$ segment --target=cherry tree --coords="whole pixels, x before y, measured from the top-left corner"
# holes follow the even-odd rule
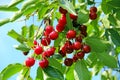
[[[23,21],[26,23],[32,17],[35,22],[39,22],[39,25],[34,23],[24,24],[21,29],[21,34],[13,29],[8,32],[8,36],[18,41],[20,43],[16,46],[16,50],[20,50],[23,55],[28,57],[24,62],[24,64],[20,63],[10,64],[3,70],[1,71],[0,76],[0,80],[8,80],[12,76],[18,73],[17,80],[92,80],[93,76],[100,75],[102,80],[117,80],[117,76],[112,74],[113,71],[120,72],[120,64],[118,55],[120,51],[120,27],[119,29],[120,23],[120,0],[103,0],[99,2],[96,0],[13,0],[7,5],[0,5],[0,11],[4,11],[13,12],[14,15],[6,19],[0,20],[0,27],[5,24],[14,23],[17,21]],[[32,78],[30,74],[31,72],[31,68],[36,64],[38,64],[38,67],[36,71],[36,77]],[[36,21],[34,19],[34,17],[38,17]],[[22,5],[19,8],[18,5]]]

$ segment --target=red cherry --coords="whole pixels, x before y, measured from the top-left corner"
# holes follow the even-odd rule
[[[73,43],[73,48],[76,50],[78,50],[82,48],[82,44],[79,42],[77,41]]]
[[[52,47],[47,50],[47,52],[49,53],[47,54],[51,56],[55,54],[54,53],[56,49],[57,48]]]
[[[73,46],[71,45],[69,45],[65,47],[66,53],[68,53],[68,54],[73,52]]]
[[[65,26],[59,23],[56,25],[56,29],[58,32],[62,32],[65,28]]]
[[[42,68],[44,68],[48,67],[49,63],[47,59],[44,59],[39,62],[39,66]]]
[[[67,58],[64,60],[64,64],[67,66],[71,66],[73,63],[73,59],[69,58]]]
[[[25,65],[28,67],[30,67],[34,65],[35,63],[35,59],[33,58],[27,58],[26,62],[25,60]]]
[[[23,53],[25,56],[28,55],[29,51],[25,51],[27,52],[23,52]]]
[[[50,34],[54,29],[53,26],[46,26],[45,30],[46,34]]]
[[[81,33],[85,38],[87,36],[87,32],[85,31],[81,31]]]
[[[84,45],[82,49],[85,53],[89,53],[91,50],[90,46],[88,45]]]
[[[71,41],[66,41],[65,43],[65,47],[66,46],[72,45]]]
[[[95,20],[97,18],[97,14],[92,12],[92,13],[89,14],[89,18],[92,20]]]
[[[49,35],[45,30],[43,34],[43,35],[47,37],[49,36]]]
[[[48,57],[50,57],[50,54],[49,56],[48,51],[44,51],[42,54],[42,58],[44,58],[44,59]]]
[[[94,12],[95,14],[97,12],[97,8],[94,6],[90,8],[90,13]]]
[[[76,20],[78,16],[73,14],[70,14],[70,18],[74,20]]]
[[[36,45],[38,44],[36,39],[35,41],[34,39],[33,44]]]
[[[84,52],[78,52],[77,55],[78,60],[79,59],[83,59],[84,57]]]
[[[42,54],[43,50],[44,49],[40,46],[39,46],[35,48],[34,53],[37,54],[37,55]]]
[[[65,45],[61,48],[62,52],[66,54],[66,46]]]
[[[82,41],[82,36],[79,36],[75,38],[75,41],[77,41],[81,43]]]
[[[72,30],[69,30],[66,35],[66,36],[68,39],[72,39],[76,37],[76,31]]]
[[[83,25],[82,25],[79,27],[80,31],[84,31],[84,33],[87,29],[87,26]]]
[[[62,8],[63,7],[59,7],[59,12],[62,14],[66,14],[67,12],[67,10]]]
[[[63,57],[66,56],[66,52],[65,54],[61,49],[59,52],[59,55],[60,53]]]
[[[41,39],[41,44],[45,46],[48,46],[49,45],[51,41],[50,38],[46,37]]]
[[[73,62],[75,62],[79,59],[78,58],[76,53],[73,57]]]
[[[56,31],[52,31],[49,35],[50,39],[53,40],[57,39],[58,37],[58,33]]]
[[[59,19],[58,23],[64,26],[65,26],[66,22],[67,24],[66,17],[65,15],[61,15],[63,16]]]

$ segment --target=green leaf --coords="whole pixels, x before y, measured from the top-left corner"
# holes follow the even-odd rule
[[[8,5],[0,5],[0,11],[13,11],[11,12],[16,11],[20,10],[16,7],[10,7],[9,9]]]
[[[107,80],[107,78],[108,76],[106,71],[104,71],[101,75],[101,80]]]
[[[116,17],[119,21],[120,20],[120,16],[119,18],[120,14],[119,15],[120,11],[117,11],[116,13]]]
[[[42,69],[39,67],[38,66],[36,78],[35,80],[44,80],[43,75]]]
[[[112,0],[107,3],[109,4],[116,8],[120,8],[120,4],[119,6],[120,2],[119,0]]]
[[[81,61],[77,61],[76,65],[75,63],[75,67],[74,74],[75,80],[90,80],[91,79],[91,75],[87,68],[85,63],[84,60],[79,60]]]
[[[30,15],[31,14],[37,9],[36,4],[34,4],[30,6],[24,11],[24,13],[22,14],[26,15]]]
[[[34,37],[34,25],[31,25],[29,28],[29,38]]]
[[[26,37],[28,32],[28,27],[27,26],[23,26],[22,29],[21,33],[23,37]]]
[[[42,4],[41,3],[40,8],[38,12],[38,17],[39,19],[43,18],[45,14],[49,8],[48,6]]]
[[[115,17],[113,16],[115,15],[109,15],[108,20],[110,21],[110,25],[111,23],[114,27],[115,26],[117,25],[117,21]]]
[[[71,20],[70,17],[69,13],[67,13],[66,16],[67,23],[67,27],[70,29],[73,29],[73,25]]]
[[[107,77],[103,75],[101,75],[101,80],[107,80]]]
[[[85,2],[85,0],[78,0],[79,3],[81,3]]]
[[[27,52],[31,49],[24,44],[21,44],[17,46],[13,46],[18,50],[20,50],[24,52]]]
[[[18,63],[14,64],[11,64],[9,65],[3,70],[2,71],[0,74],[0,80],[8,80],[8,78],[9,78],[20,71],[23,67],[23,65]]]
[[[45,80],[58,80],[60,79],[52,78],[48,78]]]
[[[97,62],[97,55],[94,53],[90,53],[87,58],[86,60],[86,64],[87,63],[89,67],[93,67]]]
[[[52,58],[49,58],[49,65],[57,69],[62,73],[63,73],[63,68],[60,62],[59,63],[56,59]]]
[[[102,22],[105,27],[108,28],[110,27],[110,23],[108,19],[107,20],[107,16],[106,16],[102,18]]]
[[[21,2],[25,0],[12,0],[8,6],[8,7],[12,7],[15,6]]]
[[[38,11],[40,7],[41,9],[42,3],[43,2],[38,2],[40,3],[36,3],[29,6],[25,9],[23,14],[28,16],[29,18],[30,16],[30,15],[36,11],[40,12]]]
[[[120,46],[120,36],[118,32],[116,30],[112,29],[108,29],[109,32],[113,43],[117,46]]]
[[[16,20],[22,16],[23,12],[22,11],[18,11],[14,14],[13,15],[10,19],[11,23],[12,22]]]
[[[88,5],[90,5],[94,4],[94,0],[87,0]]]
[[[28,7],[33,4],[37,3],[39,0],[28,0],[24,1],[24,2],[22,6],[22,9],[21,10],[23,11]]]
[[[27,80],[33,80],[32,77],[28,76]]]
[[[77,22],[81,24],[88,22],[89,18],[89,14],[85,12],[79,12],[78,15]]]
[[[74,7],[68,0],[63,0],[58,4],[65,9],[70,13],[76,15]]]
[[[93,68],[92,72],[93,76],[98,75],[98,74],[103,67],[103,64],[99,61],[97,61],[97,63]]]
[[[15,31],[12,29],[12,30],[8,32],[8,35],[14,39],[20,42],[21,43],[26,40],[23,38],[25,37],[23,37]]]
[[[1,20],[0,21],[0,27],[5,24],[11,21],[10,20],[9,18]]]
[[[109,55],[108,53],[104,52],[100,53],[96,53],[97,56],[100,61],[105,65],[111,68],[117,68],[117,61],[114,57]]]
[[[66,74],[66,79],[69,80],[74,80],[74,75],[73,77],[74,73],[74,66],[72,65],[73,66],[69,67],[69,69]]]
[[[85,39],[86,43],[86,44],[90,45],[92,53],[93,52],[97,52],[95,53],[99,52],[103,52],[108,50],[107,46],[106,45],[105,41],[98,39],[100,38],[92,37],[88,37]]]
[[[19,75],[23,75],[24,78],[27,78],[29,76],[30,68],[25,66],[24,66],[20,73],[22,73]]]
[[[60,80],[64,80],[63,74],[58,70],[50,66],[46,67],[48,68],[43,69],[43,70],[47,76],[55,78]]]
[[[109,14],[113,8],[113,7],[106,2],[106,0],[102,0],[102,2],[101,7],[103,11],[105,14]]]

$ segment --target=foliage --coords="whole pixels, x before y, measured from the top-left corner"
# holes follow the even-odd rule
[[[66,14],[67,22],[66,26],[67,26],[63,32],[59,33],[59,37],[54,41],[53,40],[53,44],[56,49],[55,53],[52,57],[48,58],[49,62],[49,66],[47,68],[43,69],[39,67],[38,68],[36,72],[36,77],[37,78],[33,79],[30,77],[30,68],[26,67],[25,64],[18,64],[20,63],[12,64],[8,65],[0,74],[0,80],[6,80],[15,74],[19,72],[18,79],[21,80],[28,79],[26,80],[91,80],[93,76],[97,75],[101,75],[101,80],[106,80],[108,79],[113,80],[117,80],[116,76],[111,75],[111,72],[115,70],[118,71],[119,67],[118,55],[120,51],[120,27],[119,29],[120,23],[120,13],[119,15],[120,9],[120,1],[118,0],[103,0],[99,3],[94,0],[42,0],[11,0],[10,4],[6,5],[0,5],[0,11],[12,12],[14,13],[12,17],[6,19],[0,20],[0,27],[1,27],[5,24],[18,21],[21,19],[26,20],[24,21],[29,20],[29,18],[34,16],[37,17],[39,22],[41,22],[40,26],[33,24],[30,23],[30,26],[26,25],[24,25],[21,29],[21,33],[17,32],[13,29],[8,32],[8,36],[9,36],[16,40],[20,43],[19,45],[15,46],[16,49],[21,51],[24,52],[30,52],[34,53],[34,51],[30,48],[33,48],[34,44],[33,43],[34,39],[41,39],[43,35],[43,32],[45,28],[43,21],[47,21],[49,18],[51,22],[50,25],[56,26],[57,25],[53,25],[55,21],[59,19],[61,15],[58,11],[59,7],[60,6],[68,11],[67,16]],[[84,43],[90,45],[91,49],[91,52],[83,59],[79,60],[69,67],[66,67],[63,63],[64,57],[62,60],[62,56],[58,54],[59,48],[63,45],[66,40],[65,36],[66,32],[70,29],[75,29],[77,28],[73,28],[72,22],[69,16],[70,13],[76,15],[78,15],[77,22],[77,23],[87,25],[87,32],[88,34],[86,38],[83,39]],[[97,5],[95,4],[99,4],[97,7],[98,11],[97,12],[97,19],[93,20],[89,20],[89,12],[90,6]],[[33,55],[29,54],[30,55],[38,60],[41,60],[41,56],[39,56],[32,54]],[[22,5],[19,8],[18,5]],[[105,67],[107,67],[107,70],[105,70]],[[100,72],[103,70],[104,68],[104,72]]]

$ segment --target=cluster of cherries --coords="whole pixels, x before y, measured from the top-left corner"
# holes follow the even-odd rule
[[[54,47],[47,48],[46,46],[50,45],[52,39],[53,40],[54,40],[58,38],[58,32],[54,30],[53,26],[46,26],[44,33],[44,34],[41,39],[40,43],[38,43],[35,39],[33,43],[34,43],[34,47],[33,50],[34,48],[34,53],[37,55],[42,55],[42,59],[39,63],[39,65],[41,68],[45,68],[49,65],[49,61],[46,59],[49,57],[53,55],[54,55],[56,48]],[[34,58],[28,58],[25,63],[27,67],[29,67],[33,66],[35,62]]]
[[[90,8],[90,12],[89,16],[91,20],[95,20],[97,17],[97,13],[96,15],[97,10],[98,9],[94,6]]]
[[[76,21],[78,16],[76,15],[70,14],[70,17],[73,23],[73,27],[79,26],[78,28],[80,32],[80,35],[79,33],[78,35],[74,29],[70,30],[68,30],[67,34],[66,32],[66,37],[67,39],[64,45],[60,47],[59,54],[60,54],[64,57],[67,55],[65,54],[69,54],[75,52],[76,52],[73,56],[72,58],[65,58],[64,63],[66,66],[70,66],[79,59],[83,59],[85,54],[85,53],[89,53],[91,50],[90,46],[84,43],[83,43],[82,39],[87,36],[87,27],[84,25],[77,24],[77,22]],[[49,25],[45,27],[45,30],[43,35],[40,41],[40,43],[36,40],[34,40],[34,49],[33,47],[34,51],[34,54],[38,55],[42,55],[42,59],[39,63],[39,66],[42,68],[46,68],[49,64],[48,57],[53,56],[55,52],[56,48],[54,47],[48,47],[50,48],[46,47],[46,46],[50,45],[51,41],[52,40],[56,40],[59,36],[59,34],[57,33],[64,31],[67,21],[66,18],[67,10],[66,10],[61,7],[60,6],[59,11],[62,15],[60,19],[58,21],[58,25],[57,23],[55,30],[54,27]],[[30,67],[34,65],[35,63],[35,59],[33,57],[30,57],[25,61],[25,65],[28,67]],[[95,12],[93,8],[92,7],[92,11],[91,9],[90,12]]]

